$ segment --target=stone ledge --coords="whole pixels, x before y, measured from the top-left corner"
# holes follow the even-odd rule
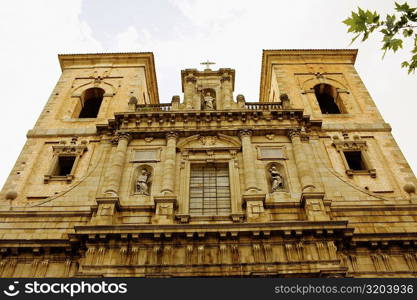
[[[96,127],[84,127],[82,128],[62,128],[44,129],[40,128],[34,129],[29,130],[26,135],[27,138],[41,137],[45,137],[70,136],[85,136],[96,135],[97,133]]]
[[[323,123],[322,128],[323,130],[332,131],[374,131],[391,132],[391,127],[388,123],[384,123],[379,123],[327,123]]]

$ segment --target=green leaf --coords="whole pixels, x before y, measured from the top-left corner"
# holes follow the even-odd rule
[[[398,49],[402,48],[402,45],[403,41],[400,39],[393,39],[389,41],[389,46],[388,48],[393,50],[395,53]]]
[[[396,17],[395,15],[387,15],[386,18],[386,26],[388,30],[392,30],[394,26],[394,24]]]
[[[404,37],[408,37],[412,36],[413,32],[413,29],[404,29],[403,31],[403,35]]]
[[[357,34],[351,41],[350,45],[353,44],[353,43],[360,35],[361,34]]]
[[[393,14],[388,14],[384,16],[384,20],[376,11],[365,10],[359,7],[357,8],[357,12],[352,11],[351,16],[342,22],[348,27],[347,31],[355,35],[352,39],[351,44],[360,36],[362,41],[367,40],[374,31],[378,31],[382,36],[382,41],[381,50],[383,50],[383,58],[388,50],[395,52],[404,47],[403,46],[403,39],[412,39],[413,45],[410,50],[412,56],[410,60],[402,62],[401,67],[408,68],[408,73],[414,73],[417,68],[417,34],[415,28],[417,28],[417,7],[412,7],[406,2],[402,4],[395,2],[395,10]]]
[[[405,3],[401,5],[396,2],[395,3],[396,8],[395,9],[399,12],[406,12],[406,13],[410,11],[410,8],[407,2],[405,2]]]
[[[403,61],[401,64],[401,68],[402,66],[404,68],[409,66],[410,65],[407,61]]]

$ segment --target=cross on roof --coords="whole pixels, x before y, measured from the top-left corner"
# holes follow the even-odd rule
[[[206,69],[204,70],[210,70],[210,65],[214,65],[215,63],[214,62],[210,62],[208,59],[206,62],[203,62],[199,64],[206,65]]]

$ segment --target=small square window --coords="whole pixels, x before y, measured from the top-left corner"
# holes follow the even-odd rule
[[[352,150],[350,151],[343,151],[344,158],[346,164],[346,168],[347,168],[346,172],[348,176],[359,175],[369,175],[374,178],[376,177],[376,170],[372,168],[369,161],[366,156],[366,153],[363,152],[359,150],[357,151]]]
[[[74,156],[59,156],[58,158],[56,167],[53,174],[51,175],[56,176],[66,176],[71,174],[74,164],[76,157]]]
[[[366,170],[368,169],[363,159],[361,151],[345,151],[344,154],[348,165],[350,170],[359,171]]]
[[[71,145],[71,146],[60,145],[58,146],[53,146],[53,155],[48,172],[44,176],[44,183],[48,183],[52,181],[65,181],[70,184],[74,178],[74,174],[77,167],[78,162],[83,153],[83,152],[87,151],[87,147],[85,145],[75,146]]]

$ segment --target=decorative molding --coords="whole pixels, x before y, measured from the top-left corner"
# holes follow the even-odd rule
[[[88,149],[85,144],[79,145],[75,145],[76,139],[73,139],[74,142],[69,145],[62,144],[57,146],[52,146],[53,155],[49,169],[47,174],[44,175],[44,183],[46,184],[52,181],[64,181],[67,183],[71,183],[74,178],[75,178],[74,174],[77,167],[79,161],[84,152]],[[53,175],[59,163],[59,157],[74,157],[74,160],[70,174],[64,175],[63,176],[59,175]]]
[[[177,140],[179,135],[178,133],[174,131],[169,131],[171,132],[166,133],[166,138],[167,140],[172,139]]]
[[[292,140],[292,139],[296,137],[300,137],[301,135],[301,130],[299,129],[289,129],[287,132],[288,137]]]
[[[367,149],[367,145],[366,141],[356,140],[342,140],[342,141],[335,139],[332,144],[337,150],[338,151],[352,151],[356,150],[358,151]]]
[[[178,142],[177,146],[181,151],[184,154],[186,153],[189,154],[188,150],[189,151],[201,151],[214,150],[212,151],[221,150],[239,150],[241,147],[240,141],[233,137],[219,133],[216,135],[203,135],[197,134],[183,139]],[[183,154],[183,157],[188,156]]]
[[[242,139],[245,137],[249,137],[250,139],[251,135],[252,137],[253,131],[249,129],[243,129],[239,131],[238,134],[239,138]]]
[[[131,134],[126,132],[118,132],[111,140],[111,142],[116,145],[118,144],[120,140],[124,139],[125,140],[129,143],[132,139],[133,138]]]

